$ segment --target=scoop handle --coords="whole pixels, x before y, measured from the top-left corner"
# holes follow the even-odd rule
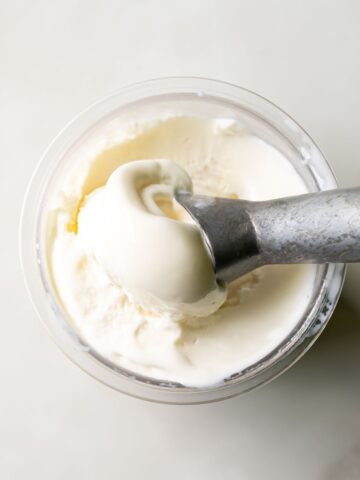
[[[262,202],[253,203],[248,210],[256,232],[258,247],[263,264],[321,263],[343,263],[360,262],[360,187],[345,189],[340,189],[320,192]]]

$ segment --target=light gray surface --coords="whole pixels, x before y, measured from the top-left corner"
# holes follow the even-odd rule
[[[350,309],[340,308],[319,342],[295,367],[271,384],[252,394],[215,405],[188,407],[154,405],[122,396],[97,383],[72,365],[53,344],[37,319],[24,291],[17,256],[17,234],[19,210],[25,187],[37,161],[50,140],[73,115],[99,97],[127,83],[157,76],[181,74],[209,76],[230,81],[250,88],[279,104],[308,130],[335,168],[344,187],[360,184],[360,118],[359,113],[360,57],[358,53],[360,5],[357,1],[243,1],[239,0],[123,1],[13,1],[0,4],[0,183],[2,234],[0,254],[2,315],[0,326],[0,376],[2,383],[0,402],[0,480],[115,479],[232,479],[351,480],[360,478],[360,318]],[[354,269],[348,285],[349,298],[353,305],[360,304],[357,287],[351,279],[360,278],[359,269]]]

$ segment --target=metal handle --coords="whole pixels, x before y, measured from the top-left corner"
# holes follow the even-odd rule
[[[218,280],[227,283],[263,265],[272,264],[360,262],[360,188],[327,191],[261,202],[257,202],[200,196],[179,192],[176,198],[196,220],[201,228],[213,259]]]
[[[256,232],[258,247],[263,264],[314,263],[360,262],[360,188],[358,188],[333,190],[262,202],[257,202],[249,205],[248,211]]]

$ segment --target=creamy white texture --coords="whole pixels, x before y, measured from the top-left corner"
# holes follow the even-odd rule
[[[264,267],[228,285],[226,302],[214,313],[200,318],[197,312],[178,309],[180,303],[174,291],[167,291],[166,278],[156,286],[147,284],[152,275],[140,259],[138,272],[127,287],[121,283],[128,281],[122,262],[131,260],[131,249],[126,260],[127,240],[120,237],[126,220],[122,213],[113,238],[114,244],[106,252],[104,247],[95,247],[90,238],[102,237],[107,227],[100,233],[94,233],[92,223],[107,188],[106,183],[113,172],[118,181],[118,166],[140,159],[169,159],[184,168],[192,179],[194,193],[259,200],[304,193],[306,188],[300,176],[281,153],[244,130],[236,122],[226,119],[216,120],[180,116],[155,122],[151,125],[138,125],[118,141],[93,155],[77,156],[74,166],[54,197],[53,207],[49,217],[49,260],[53,281],[60,300],[70,320],[81,336],[102,355],[115,363],[136,373],[150,377],[199,387],[215,384],[261,360],[284,340],[300,320],[310,302],[317,267],[309,265]],[[144,190],[139,207],[143,214],[158,222],[161,217],[154,204],[150,205],[153,191],[148,196]],[[185,287],[180,298],[200,298],[214,278],[206,275],[199,277],[208,279],[197,293]],[[141,306],[144,290],[150,292],[152,298],[166,295],[166,306],[151,302]],[[134,295],[131,291],[142,282],[146,288]],[[122,250],[115,259],[116,241],[121,241]],[[116,218],[116,211],[110,207],[111,218]],[[160,261],[155,250],[154,263]]]
[[[192,181],[183,169],[169,160],[141,160],[120,166],[112,174],[104,187],[97,188],[85,202],[78,216],[78,236],[83,245],[88,245],[91,253],[116,285],[122,287],[129,298],[141,308],[155,314],[166,313],[179,320],[187,315],[204,316],[211,314],[218,310],[226,298],[226,291],[218,286],[211,259],[207,251],[198,227],[188,219],[180,205],[176,207],[174,198],[175,190],[192,191]],[[172,218],[161,209],[160,204],[165,204]]]

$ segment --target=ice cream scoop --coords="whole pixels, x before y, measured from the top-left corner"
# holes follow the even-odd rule
[[[176,192],[176,199],[192,216],[201,229],[213,261],[218,281],[227,283],[261,266],[270,264],[331,263],[345,263],[360,262],[360,187],[349,189],[340,189],[300,195],[259,202],[194,195],[188,192]]]

